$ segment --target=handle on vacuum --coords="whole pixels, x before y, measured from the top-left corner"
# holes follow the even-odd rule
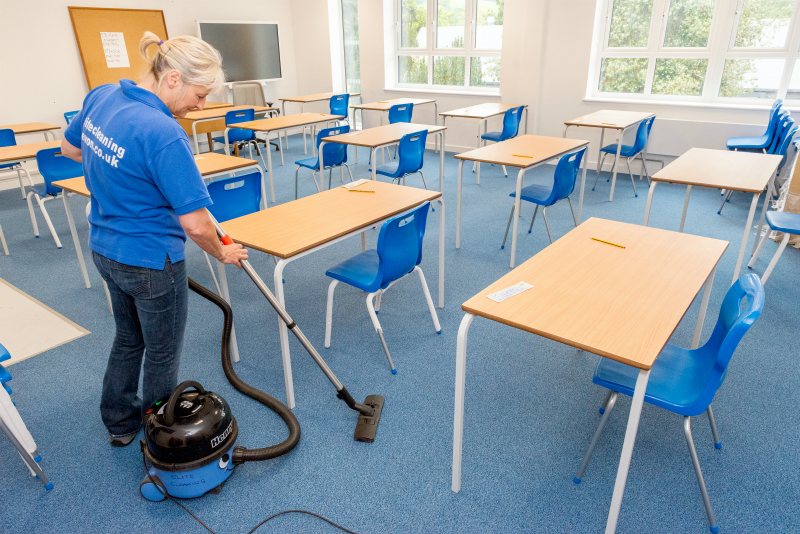
[[[202,385],[195,381],[189,380],[190,381],[185,381],[180,384],[174,389],[169,398],[163,413],[164,423],[167,426],[171,426],[174,421],[174,410],[180,396],[183,391],[191,387],[195,388],[200,393],[204,395],[205,391]]]

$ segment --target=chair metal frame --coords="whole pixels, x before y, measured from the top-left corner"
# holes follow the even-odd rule
[[[642,175],[647,178],[649,187],[651,183],[649,173],[646,166],[646,159],[644,155],[652,126],[656,116],[653,116],[640,122],[636,132],[636,136],[633,147],[634,153],[631,157],[620,154],[620,156],[625,158],[636,199],[639,197],[635,187],[635,183],[630,165],[631,161],[635,160],[638,155],[642,162],[642,169],[639,176],[639,180],[642,181]],[[617,144],[613,144],[606,147],[601,147],[600,154],[600,159],[595,181],[592,187],[593,192],[596,187],[605,157],[612,153],[602,150],[605,148],[615,147],[614,152],[615,157]],[[613,174],[614,170],[619,158],[615,158],[611,169],[609,175]],[[642,142],[640,150],[636,151],[636,142]],[[621,137],[618,143],[622,143]]]

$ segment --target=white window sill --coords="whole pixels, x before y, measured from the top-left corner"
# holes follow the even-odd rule
[[[501,96],[499,90],[495,92],[473,91],[448,90],[438,89],[399,88],[398,88],[384,87],[385,92],[412,93],[441,94],[471,96],[483,96],[493,98],[500,98]]]
[[[657,106],[687,107],[700,108],[731,109],[762,111],[769,111],[774,100],[765,99],[764,105],[751,105],[736,103],[729,103],[692,102],[682,101],[654,100],[599,97],[585,97],[582,102],[592,102]],[[782,107],[793,111],[800,110],[800,107],[784,106]]]

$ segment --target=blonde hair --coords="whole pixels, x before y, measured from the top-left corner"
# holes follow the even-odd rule
[[[222,67],[222,58],[220,53],[207,43],[198,38],[190,36],[182,36],[163,41],[152,32],[146,30],[140,42],[139,52],[149,66],[143,74],[142,82],[151,77],[155,80],[155,86],[159,88],[165,75],[172,70],[178,71],[184,84],[202,86],[212,92],[216,92],[220,90],[225,82],[225,77]],[[149,57],[147,50],[153,44],[158,45],[157,50],[153,56]]]

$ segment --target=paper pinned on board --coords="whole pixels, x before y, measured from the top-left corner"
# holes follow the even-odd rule
[[[123,34],[123,32],[100,32],[101,40],[108,68],[129,68],[130,64]]]
[[[488,298],[496,302],[501,302],[509,298],[525,291],[534,287],[531,285],[524,282],[520,282],[515,285],[497,292],[487,295]]]

